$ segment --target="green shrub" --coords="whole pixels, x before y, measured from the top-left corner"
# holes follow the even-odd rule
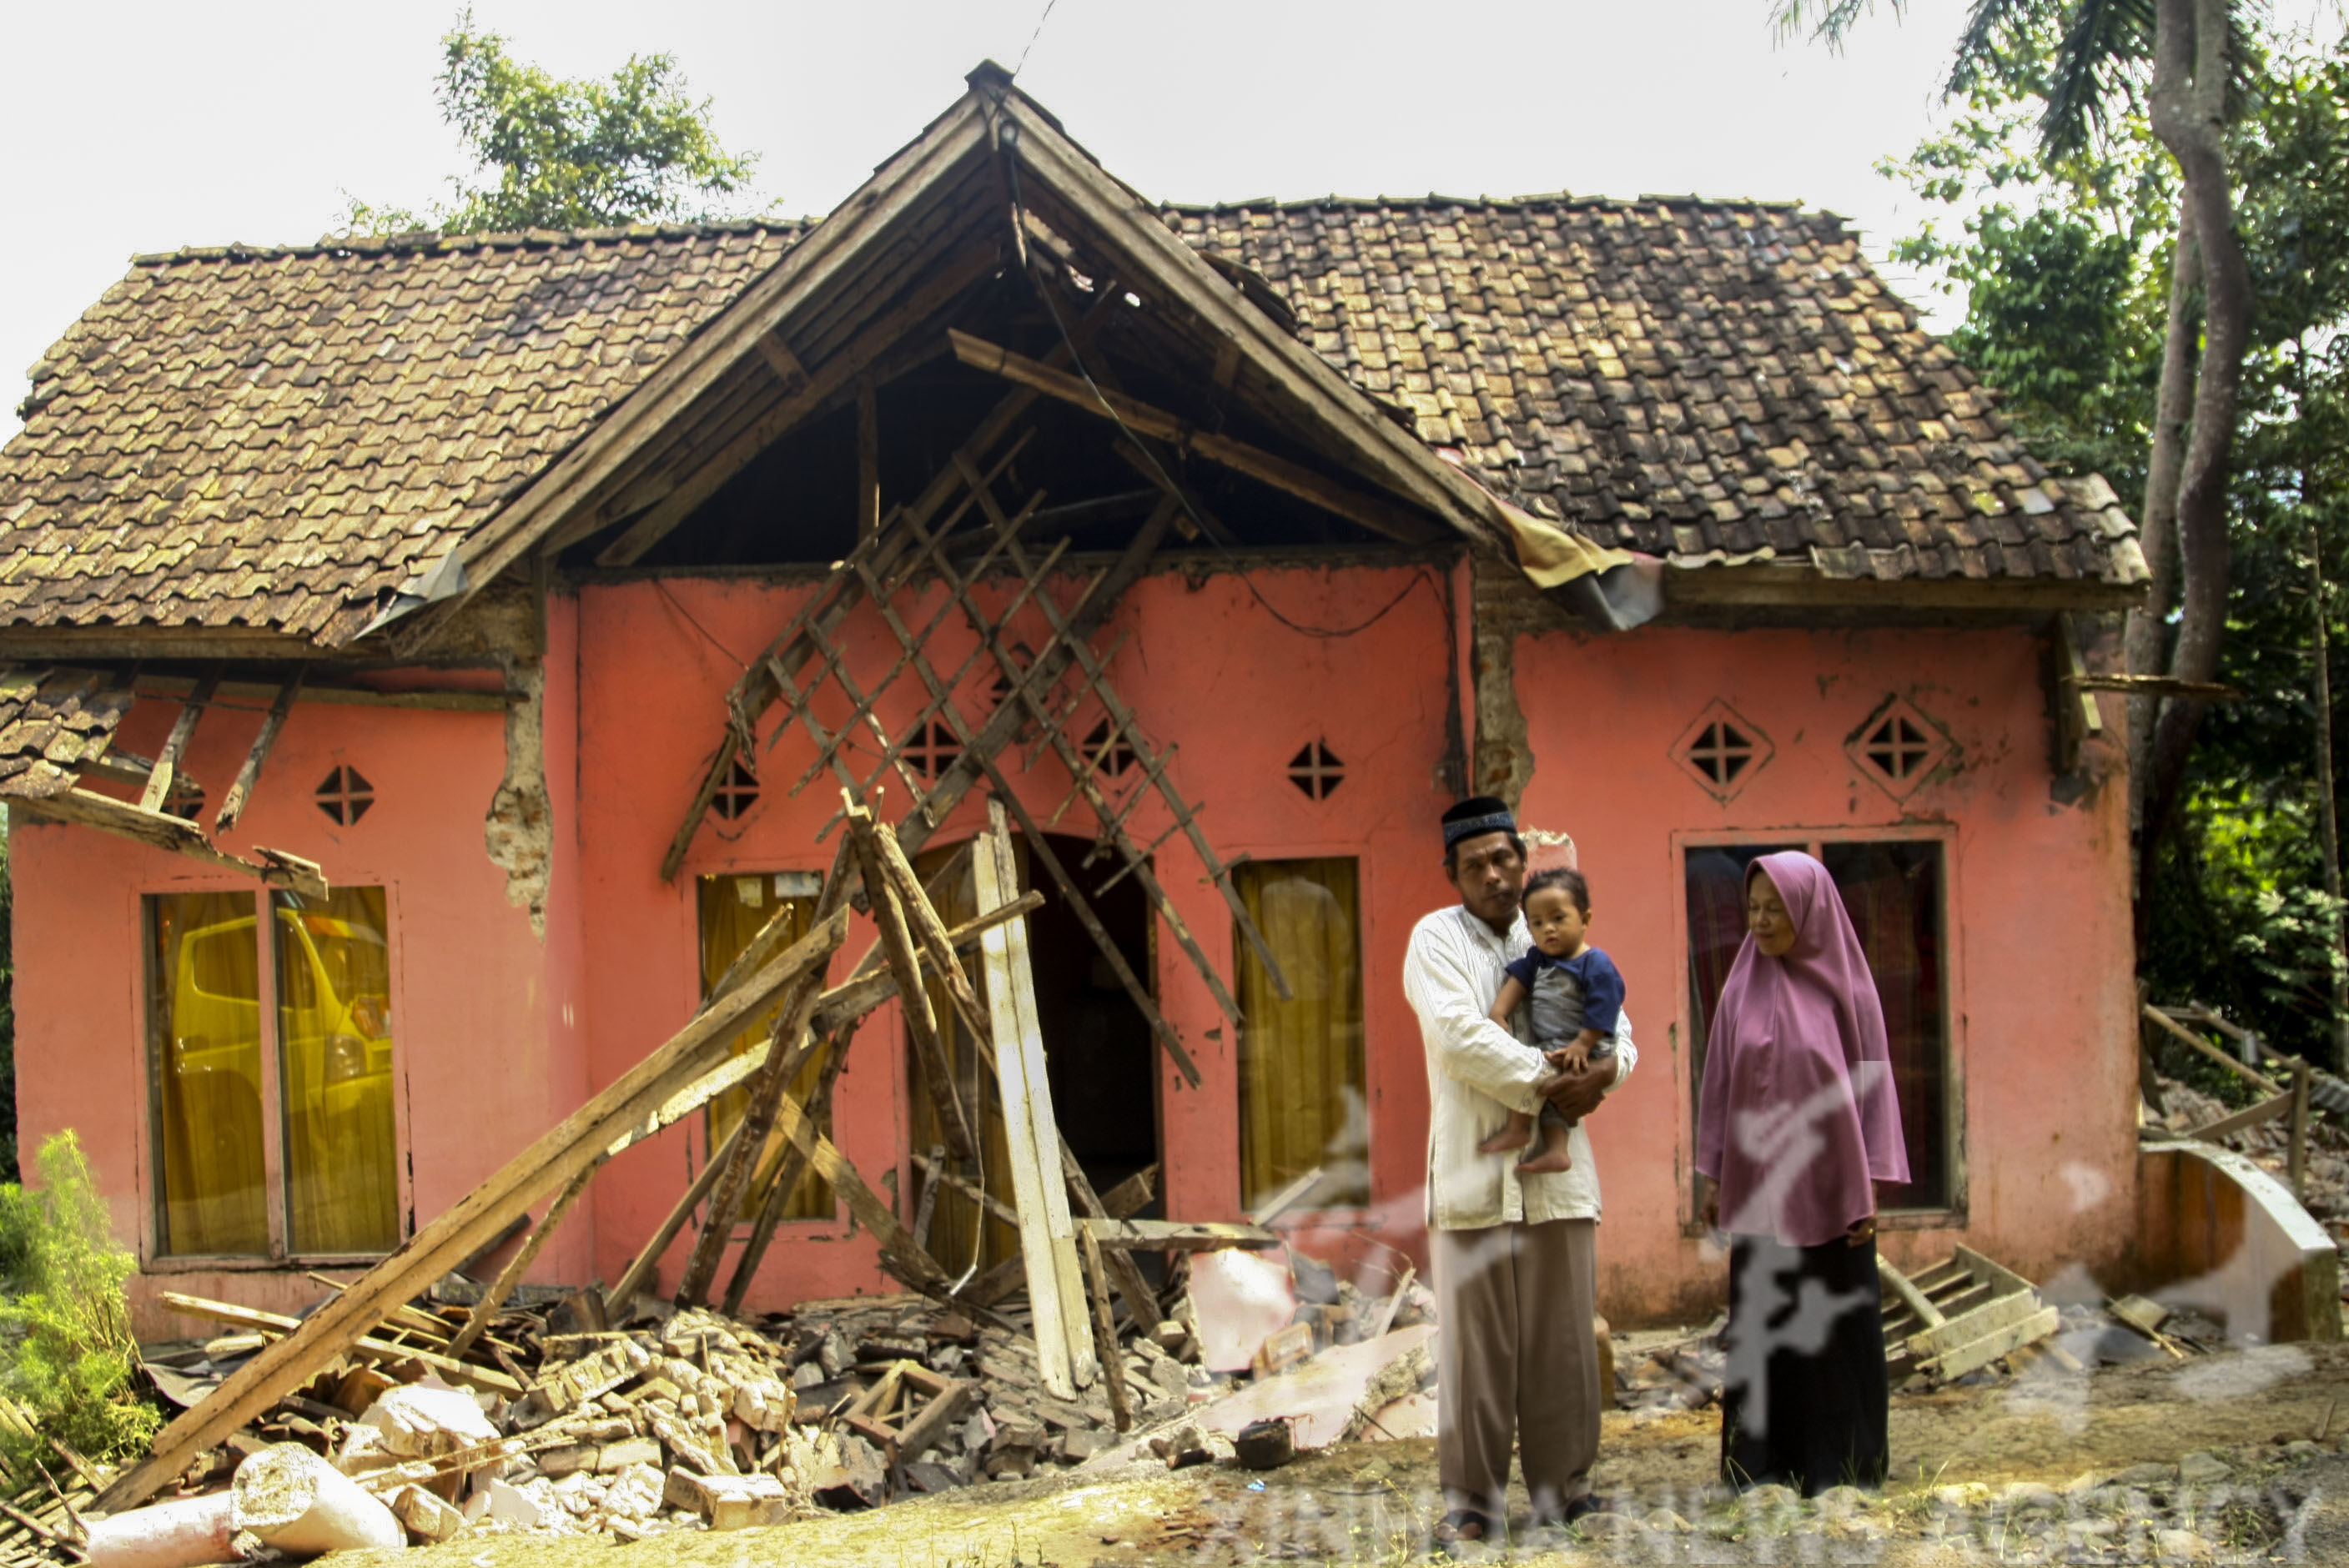
[[[104,1460],[143,1446],[160,1424],[158,1413],[140,1395],[136,1376],[138,1347],[130,1330],[124,1286],[137,1264],[113,1240],[108,1204],[98,1191],[75,1134],[69,1129],[46,1140],[36,1159],[40,1188],[0,1185],[0,1387],[45,1434],[57,1439],[90,1459]],[[0,1448],[12,1460],[31,1457],[32,1440],[0,1421]]]

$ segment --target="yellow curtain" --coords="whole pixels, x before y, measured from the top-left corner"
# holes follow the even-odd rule
[[[1246,907],[1291,986],[1292,1000],[1281,1002],[1253,947],[1235,926],[1239,1004],[1246,1021],[1238,1032],[1243,1201],[1252,1206],[1318,1164],[1327,1172],[1310,1201],[1317,1209],[1368,1204],[1366,1082],[1357,861],[1349,857],[1243,862],[1232,872]]]
[[[697,892],[704,995],[779,909],[787,911],[792,941],[807,934],[814,905],[813,897],[783,897],[774,874],[730,873],[698,878]],[[828,1183],[811,1170],[804,1171],[786,1201],[781,1217],[792,1220],[831,1219],[835,1212],[835,1198]],[[773,1183],[788,1144],[780,1133],[771,1133],[753,1180],[745,1190],[740,1219],[754,1220]],[[707,1129],[711,1150],[719,1148],[744,1116],[748,1091],[738,1087],[719,1097],[710,1106]],[[788,1092],[803,1105],[815,1091],[828,1050],[820,1047],[792,1080]],[[765,1042],[781,1010],[778,1003],[730,1043],[731,1053],[740,1057]],[[830,1118],[826,1115],[822,1129],[830,1136]]]
[[[960,1020],[942,983],[933,980],[925,985],[950,1060],[965,1115],[976,1119],[985,1190],[1009,1208],[1014,1205],[1007,1134],[997,1081]],[[947,1185],[938,1192],[929,1238],[929,1252],[953,1275],[973,1262],[975,1238],[977,1265],[982,1272],[1019,1252],[1018,1230],[992,1215],[982,1220],[977,1201]],[[905,1047],[909,1063],[912,1147],[925,1157],[938,1141],[938,1122],[924,1069],[908,1039]],[[950,928],[978,917],[976,882],[968,868],[935,899],[939,915]],[[926,883],[961,847],[952,846],[925,851],[914,861],[917,874]],[[1013,836],[1019,889],[1030,887],[1030,869],[1027,841]],[[984,999],[985,983],[979,953],[973,948],[963,954],[970,979]],[[918,1204],[925,1178],[917,1167],[914,1191]]]
[[[274,901],[279,1057],[290,1246],[300,1254],[389,1252],[399,1241],[387,904],[381,887],[337,887],[323,900],[280,895]]]
[[[269,1249],[261,1092],[260,1006],[255,900],[250,893],[160,894],[149,900],[153,952],[150,1056],[157,1088],[163,1251],[181,1255],[266,1254]]]

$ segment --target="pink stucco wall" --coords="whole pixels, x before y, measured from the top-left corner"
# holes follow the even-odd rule
[[[2075,807],[2052,801],[2039,650],[2025,632],[1661,632],[1604,639],[1554,633],[1518,640],[1511,671],[1536,765],[1523,818],[1574,833],[1601,909],[1598,936],[1625,968],[1643,1057],[1636,1080],[1590,1124],[1607,1190],[1601,1291],[1617,1321],[1697,1313],[1721,1283],[1685,1227],[1689,1087],[1677,845],[1692,836],[1765,837],[1863,826],[1941,836],[1950,873],[1954,1055],[1962,1091],[1969,1241],[2037,1275],[2074,1257],[2095,1265],[2126,1249],[2134,1203],[2125,817],[2116,788]],[[483,852],[482,818],[505,764],[499,717],[300,706],[238,838],[315,857],[335,880],[391,889],[399,1060],[417,1214],[428,1217],[680,1026],[698,996],[694,875],[829,867],[833,847],[812,837],[839,798],[830,777],[783,799],[813,751],[795,731],[761,764],[769,794],[741,820],[705,825],[676,884],[659,882],[658,861],[714,742],[726,686],[804,599],[805,585],[678,579],[585,588],[550,606],[543,738],[554,821],[543,938]],[[1294,621],[1345,624],[1408,589],[1390,614],[1353,638],[1311,639],[1279,625],[1236,575],[1155,574],[1133,590],[1113,621],[1116,683],[1156,741],[1180,743],[1173,774],[1222,856],[1361,858],[1373,1202],[1369,1213],[1329,1216],[1307,1243],[1381,1276],[1391,1247],[1418,1257],[1426,1094],[1421,1046],[1397,976],[1412,923],[1447,898],[1430,824],[1442,807],[1448,639],[1442,577],[1431,567],[1262,570],[1255,588]],[[47,1129],[78,1127],[131,1237],[152,1196],[144,1138],[139,895],[235,880],[85,830],[17,820],[19,1109],[27,1149]],[[1168,933],[1156,938],[1158,996],[1204,1075],[1195,1089],[1161,1064],[1164,1191],[1175,1217],[1228,1218],[1239,1202],[1231,1030]],[[538,1270],[544,1279],[614,1278],[708,1152],[697,1118],[614,1162]],[[883,1194],[910,1190],[904,1046],[893,1012],[866,1023],[837,1096],[837,1141]],[[1961,766],[1899,803],[1863,779],[1842,748],[1854,725],[1896,690],[1948,727]],[[753,1304],[890,1288],[868,1238],[842,1221],[786,1225],[762,1270]],[[1667,758],[1673,741],[1717,697],[1770,737],[1775,755],[1731,804],[1721,805]],[[1231,920],[1179,836],[1157,851],[1157,872],[1208,955],[1229,974]],[[347,758],[377,784],[378,807],[355,828],[336,828],[309,801],[316,779]],[[231,777],[260,717],[208,718],[191,760],[207,784]],[[1346,783],[1318,803],[1288,783],[1288,758],[1317,738],[1347,763]],[[170,1282],[265,1305],[315,1296],[298,1274]],[[843,628],[849,667],[867,680],[897,653],[869,608]],[[1006,758],[1030,808],[1048,813],[1068,789],[1056,761]],[[1945,1251],[1950,1234],[1893,1233],[1886,1249],[1903,1262]],[[151,751],[171,710],[155,704],[135,715],[123,744]],[[970,634],[948,615],[932,654],[942,672],[961,665]],[[893,732],[920,707],[910,675],[880,705]],[[931,842],[952,843],[984,820],[978,792]],[[1153,803],[1132,824],[1145,843],[1170,824]],[[987,676],[971,676],[963,711],[983,716]],[[1079,806],[1055,830],[1086,836],[1093,824]]]

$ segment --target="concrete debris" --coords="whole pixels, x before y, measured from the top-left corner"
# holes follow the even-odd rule
[[[681,1531],[730,1531],[1019,1479],[1141,1451],[1177,1467],[1233,1460],[1241,1428],[1262,1423],[1247,1449],[1265,1467],[1342,1436],[1423,1424],[1433,1329],[1426,1289],[1407,1274],[1381,1295],[1288,1253],[1206,1253],[1178,1260],[1139,1327],[1117,1302],[1121,1355],[1137,1430],[1120,1436],[1105,1378],[1064,1398],[1046,1387],[1026,1306],[1019,1295],[985,1313],[948,1310],[920,1295],[812,1302],[743,1322],[707,1310],[644,1300],[604,1328],[574,1292],[526,1289],[487,1324],[462,1364],[502,1369],[506,1389],[473,1391],[435,1374],[454,1363],[445,1354],[479,1295],[455,1277],[387,1317],[382,1332],[441,1356],[442,1369],[422,1362],[338,1362],[190,1469],[181,1486],[202,1492],[234,1480],[240,1497],[274,1477],[274,1511],[238,1505],[272,1531],[323,1528],[325,1518],[356,1543],[424,1546],[479,1536],[600,1536],[618,1542]],[[199,1341],[148,1347],[148,1357],[198,1390],[231,1372]],[[1259,1359],[1261,1379],[1211,1369],[1208,1347],[1222,1340],[1243,1366]],[[169,1505],[198,1520],[191,1550],[211,1550],[205,1495]]]

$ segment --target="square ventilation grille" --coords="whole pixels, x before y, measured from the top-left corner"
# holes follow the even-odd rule
[[[1716,699],[1708,705],[1675,743],[1671,753],[1673,760],[1706,791],[1723,802],[1736,796],[1775,755],[1775,747],[1764,732],[1723,701]]]
[[[1956,749],[1939,723],[1905,697],[1890,696],[1847,738],[1845,749],[1858,771],[1896,799],[1906,799],[1949,762]]]

